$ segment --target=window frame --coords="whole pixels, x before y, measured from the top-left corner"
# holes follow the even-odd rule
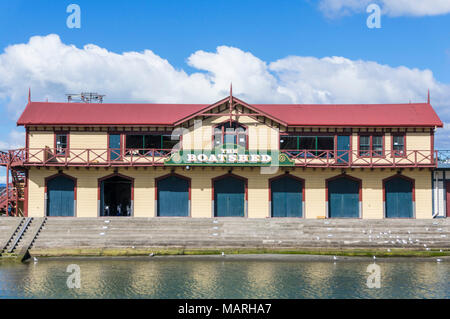
[[[54,155],[57,157],[70,157],[70,132],[68,131],[54,131]],[[66,143],[65,152],[63,153],[58,153],[57,140],[58,135],[65,135],[66,137]]]
[[[357,157],[360,158],[382,158],[386,157],[385,154],[385,134],[383,133],[375,133],[370,132],[366,133],[359,133],[358,136],[358,142]],[[375,155],[374,153],[379,151],[374,150],[373,139],[374,136],[383,138],[381,140],[382,151],[381,149],[381,155]],[[370,152],[368,156],[361,153],[366,151],[361,150],[361,149],[361,137],[369,137],[369,150],[365,152]]]
[[[406,138],[406,134],[405,132],[402,132],[398,133],[391,133],[391,157],[396,157],[403,158],[407,157],[407,149]],[[394,150],[394,137],[402,137],[403,139],[403,147],[402,154],[400,154],[402,155],[395,153],[400,151]]]
[[[280,133],[279,136],[279,148],[278,146],[280,152],[286,151],[297,152],[305,152],[305,151],[309,152],[314,153],[318,156],[324,152],[337,152],[337,136],[341,134],[336,133],[316,132],[306,132],[302,133],[294,132],[289,132],[287,133]],[[319,137],[329,137],[333,139],[333,148],[328,150],[317,150],[318,140]],[[297,137],[297,149],[281,149],[281,139],[284,137]],[[300,137],[315,137],[316,149],[300,149]]]
[[[163,140],[164,136],[172,137],[172,132],[166,131],[153,131],[151,132],[124,132],[120,134],[123,136],[123,146],[124,156],[145,156],[145,154],[131,154],[130,150],[146,150],[147,152],[151,150],[156,150],[160,152],[154,152],[160,155],[156,156],[166,155],[163,153],[167,152],[165,148],[162,148],[163,144]],[[156,148],[143,148],[145,147],[137,148],[127,148],[127,138],[129,135],[148,136],[160,136],[160,146],[162,147]],[[180,133],[178,143],[180,143],[180,151],[182,148],[182,135]],[[145,137],[143,140],[143,147],[145,142]],[[152,156],[153,153],[146,156]]]
[[[224,144],[225,139],[225,135],[233,135],[236,137],[236,145],[240,145],[239,142],[239,136],[245,136],[246,141],[245,142],[245,149],[248,150],[249,148],[249,133],[248,126],[241,123],[237,121],[232,121],[232,123],[235,123],[245,129],[245,133],[236,134],[236,131],[232,134],[229,133],[227,134],[225,128],[224,129],[225,124],[229,123],[229,119],[225,121],[217,124],[212,127],[212,149],[214,149],[219,146]],[[217,145],[215,143],[216,129],[221,126],[221,144]]]

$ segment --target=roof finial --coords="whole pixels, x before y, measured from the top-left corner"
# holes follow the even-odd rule
[[[29,86],[28,99],[29,104],[31,101],[31,89]]]
[[[229,109],[230,119],[229,117],[230,124],[231,126],[232,120],[232,115],[233,103],[232,86],[232,81],[230,84],[230,90],[229,105]]]
[[[428,104],[430,104],[431,99],[430,98],[430,89],[428,89],[428,102],[427,100]]]

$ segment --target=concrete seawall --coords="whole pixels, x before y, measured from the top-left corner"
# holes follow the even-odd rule
[[[135,256],[153,254],[165,255],[174,254],[225,254],[246,253],[331,254],[357,256],[370,256],[374,254],[381,256],[439,256],[450,255],[450,221],[445,219],[425,220],[371,220],[349,219],[317,220],[291,219],[255,219],[233,218],[200,219],[188,218],[63,218],[54,217],[46,219],[38,232],[37,228],[42,221],[33,221],[23,236],[23,242],[31,242],[29,249],[30,256]],[[15,218],[0,218],[0,227],[2,234],[11,233],[11,227],[17,227],[17,222],[11,221]],[[17,243],[17,249],[21,248],[22,239]],[[5,242],[7,238],[0,237],[1,242]],[[36,234],[33,239],[29,233]]]

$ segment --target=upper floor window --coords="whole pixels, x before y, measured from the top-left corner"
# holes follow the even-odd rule
[[[143,155],[148,154],[150,150],[155,149],[161,152],[166,153],[170,152],[175,146],[178,143],[179,139],[172,139],[172,134],[127,134],[125,142],[127,151],[127,155],[134,153]]]
[[[392,155],[395,156],[405,156],[406,151],[405,134],[393,134],[392,137]]]
[[[65,156],[68,150],[68,134],[66,133],[56,133],[55,136],[55,150],[56,156]]]
[[[382,135],[368,135],[364,134],[359,136],[359,156],[369,157],[373,156],[378,157],[380,157],[384,155],[383,137]]]
[[[320,136],[307,135],[296,136],[290,135],[281,135],[280,138],[280,150],[294,150],[313,151],[316,155],[320,155],[320,153],[326,154],[326,151],[330,151],[334,150],[335,136],[326,136],[318,135]]]
[[[245,148],[247,148],[248,143],[247,128],[244,126],[236,122],[227,122],[214,127],[214,148],[223,144],[236,144]]]

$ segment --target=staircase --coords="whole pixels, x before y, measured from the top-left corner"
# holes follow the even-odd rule
[[[99,254],[106,250],[128,251],[126,254],[153,249],[230,249],[244,250],[259,249],[297,250],[308,249],[316,251],[324,249],[406,249],[411,250],[450,249],[450,220],[311,220],[289,219],[246,219],[234,218],[212,219],[177,218],[82,218],[54,217],[47,220],[40,233],[35,240],[31,252],[38,255],[79,254]]]
[[[7,194],[8,192],[6,188],[5,188],[0,191],[0,211],[7,212],[8,202],[7,198],[8,198]],[[15,191],[13,185],[14,184],[9,184],[9,201],[11,202],[15,201]]]
[[[0,211],[7,215],[18,216],[23,216],[23,204],[25,196],[24,197],[25,191],[26,175],[25,171],[20,170],[16,169],[11,169],[10,172],[11,172],[12,182],[8,186],[8,191],[7,188],[3,189],[0,193]]]
[[[4,257],[14,257],[20,260],[28,259],[29,255],[28,251],[32,246],[37,236],[45,223],[46,218],[2,218],[0,221],[0,229],[6,229],[2,239],[0,236],[0,255]]]
[[[0,256],[6,252],[12,241],[19,231],[25,219],[23,218],[16,218],[10,217],[12,218],[1,218],[0,221]]]

